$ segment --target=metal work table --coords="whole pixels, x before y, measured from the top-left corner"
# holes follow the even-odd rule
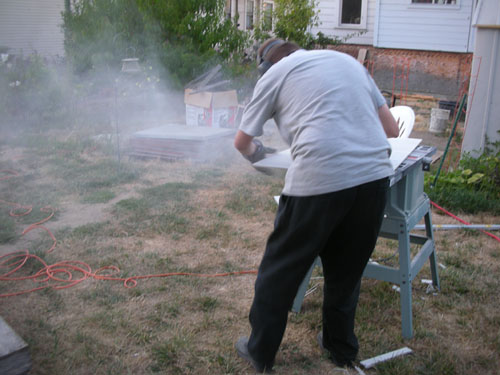
[[[381,230],[380,237],[393,239],[398,241],[399,267],[391,267],[371,262],[365,268],[363,276],[389,282],[398,285],[400,289],[401,317],[402,321],[402,336],[409,339],[413,336],[412,313],[412,296],[411,283],[429,258],[430,263],[433,287],[440,289],[431,218],[430,201],[423,190],[424,182],[424,171],[428,169],[430,163],[429,159],[436,151],[435,147],[423,146],[417,146],[397,167],[391,179],[390,189]],[[317,257],[301,285],[293,303],[292,311],[299,313],[314,267],[322,264]],[[425,236],[417,235],[409,232],[424,218],[425,228]],[[412,258],[410,247],[412,243],[420,245],[417,254]],[[277,168],[283,168],[282,162]]]

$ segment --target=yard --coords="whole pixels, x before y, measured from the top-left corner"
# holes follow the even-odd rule
[[[91,137],[98,129],[81,126],[73,129],[21,130],[2,139],[0,145],[0,251],[3,275],[26,253],[33,254],[18,272],[0,280],[0,304],[0,314],[29,345],[34,375],[71,374],[243,374],[254,372],[235,352],[234,344],[239,336],[249,333],[248,314],[253,295],[253,285],[266,240],[272,228],[276,207],[273,197],[281,192],[283,175],[265,175],[256,171],[227,144],[222,157],[201,163],[130,158],[126,156],[126,136],[122,141],[122,156],[117,159],[115,142],[103,142]],[[359,359],[364,360],[408,345],[414,354],[397,358],[365,371],[366,374],[475,374],[498,374],[498,355],[500,348],[499,243],[479,231],[467,230],[435,231],[441,291],[431,291],[420,280],[430,278],[429,266],[425,266],[413,282],[414,339],[404,340],[401,336],[399,296],[389,283],[364,278],[357,316],[357,331],[361,347]],[[352,374],[356,371],[339,370],[321,353],[315,339],[321,325],[322,278],[320,270],[316,269],[311,285],[312,293],[306,297],[300,314],[290,313],[288,327],[276,360],[276,374]],[[396,242],[381,239],[372,257],[389,265],[397,263]],[[447,138],[428,135],[424,118],[413,135],[443,150]],[[463,215],[457,214],[465,220],[479,224],[498,224],[498,218],[487,214]],[[42,277],[13,281],[8,278],[33,275],[46,266],[58,280],[44,281]],[[451,218],[433,210],[433,223],[457,223]],[[280,147],[277,133],[271,130],[264,137],[265,143]],[[51,215],[47,205],[54,210],[54,217],[33,227]],[[43,289],[18,294],[39,287]],[[29,214],[25,206],[34,207]]]

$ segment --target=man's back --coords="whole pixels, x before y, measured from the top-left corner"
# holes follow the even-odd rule
[[[252,113],[253,121],[249,120],[250,116],[245,116],[242,130],[248,129],[252,132],[252,126],[259,126],[261,119],[259,113],[272,113],[283,139],[290,145],[293,161],[286,178],[284,193],[298,196],[320,194],[341,190],[390,175],[392,170],[388,157],[389,145],[378,116],[378,107],[384,104],[385,100],[364,67],[351,57],[345,54],[327,50],[309,51],[299,50],[272,66],[257,84],[254,96],[265,98],[266,102],[259,102],[258,109],[254,111],[250,107],[246,112]]]

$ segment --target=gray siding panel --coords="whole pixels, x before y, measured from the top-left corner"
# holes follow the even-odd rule
[[[64,9],[64,0],[0,0],[0,46],[6,47],[10,47],[10,53],[28,55],[32,53],[38,53],[46,57],[64,56],[64,51],[63,44],[64,40],[63,33],[61,29],[62,20],[61,13]]]
[[[429,50],[455,52],[467,52],[471,50],[469,43],[473,0],[458,0],[458,6],[449,6],[439,5],[433,6],[425,5],[421,6],[410,3],[410,0],[380,0],[380,7],[377,44],[375,47]]]

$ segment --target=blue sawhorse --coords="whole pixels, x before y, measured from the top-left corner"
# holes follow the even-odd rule
[[[426,157],[434,153],[436,149],[420,145],[396,171],[395,175],[391,180],[391,186],[385,210],[385,214],[380,233],[380,237],[398,240],[399,267],[390,267],[370,262],[365,268],[363,276],[389,282],[398,285],[400,289],[400,294],[402,329],[402,336],[408,339],[413,337],[412,310],[412,296],[411,283],[429,258],[433,285],[436,289],[440,289],[430,210],[430,200],[423,191],[423,172],[429,167]],[[322,266],[318,257],[311,267],[299,288],[292,307],[292,311],[299,312],[308,286],[311,275],[315,266]],[[425,224],[425,236],[416,235],[409,232],[423,219]],[[412,258],[410,248],[412,243],[420,245],[418,253]]]

